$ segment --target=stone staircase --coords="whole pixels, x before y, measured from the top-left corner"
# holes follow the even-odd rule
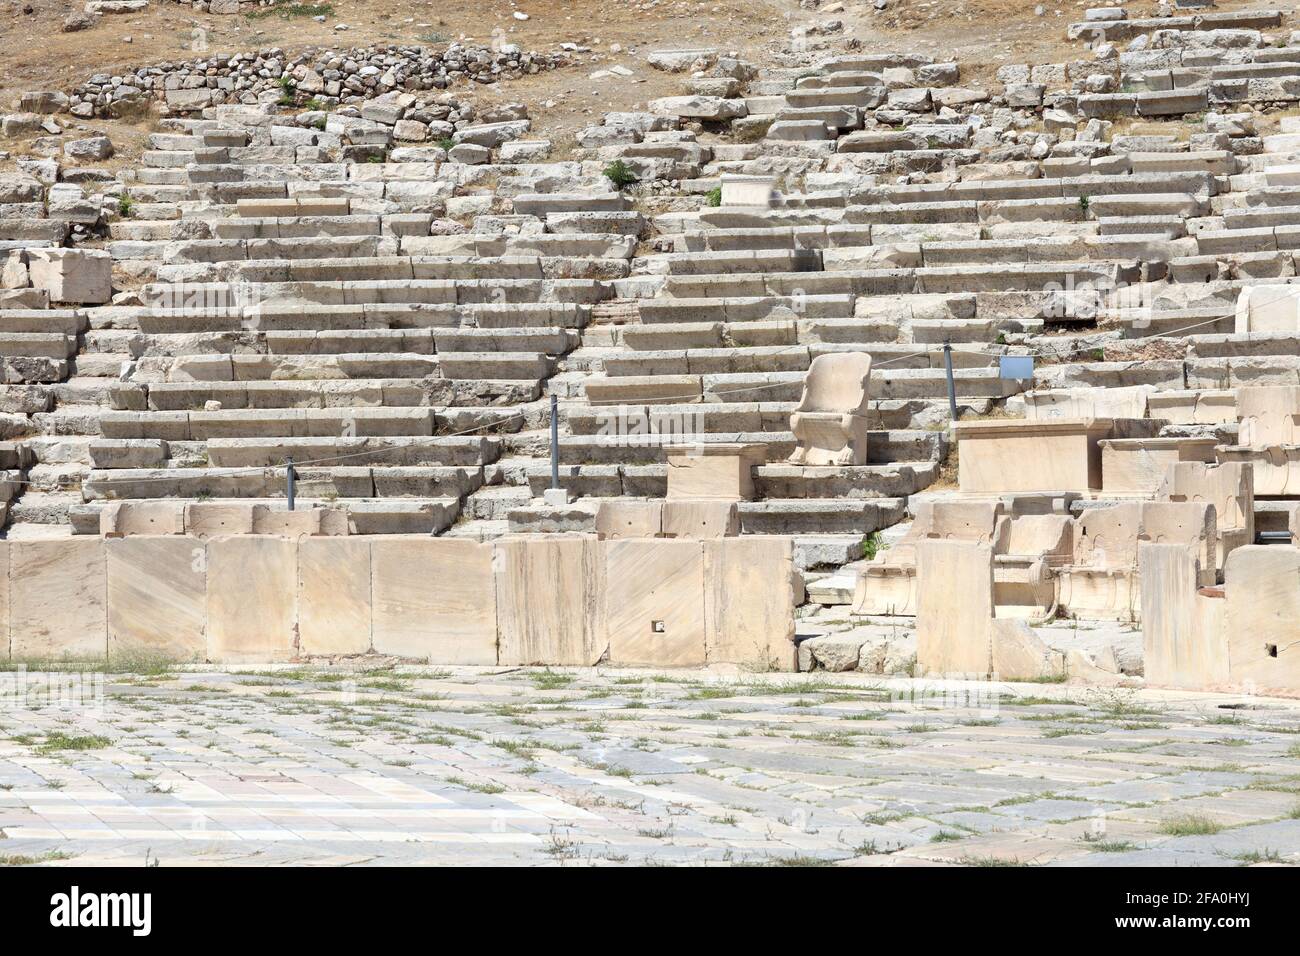
[[[1291,280],[1300,239],[1300,125],[1288,117],[1273,135],[1242,104],[1300,102],[1300,48],[1263,33],[1282,24],[1275,11],[1167,19],[1090,21],[1072,32],[1093,47],[1093,60],[1001,69],[1001,91],[963,85],[961,66],[916,54],[851,54],[806,67],[755,69],[720,60],[692,95],[653,101],[644,113],[613,113],[578,135],[579,159],[547,162],[548,144],[526,140],[526,113],[457,125],[453,143],[398,145],[393,130],[416,97],[389,93],[363,108],[293,114],[268,105],[221,105],[161,122],[139,167],[95,195],[111,209],[103,241],[118,292],[112,301],[62,301],[7,275],[0,311],[8,535],[95,534],[106,501],[190,497],[283,505],[292,458],[298,506],[344,510],[355,533],[435,533],[487,539],[512,531],[590,530],[602,500],[665,496],[669,448],[722,442],[762,445],[755,500],[740,503],[741,533],[794,535],[804,568],[860,558],[862,537],[907,520],[910,499],[940,482],[949,452],[947,360],[962,416],[1022,414],[1053,391],[1142,387],[1164,408],[1246,384],[1300,383],[1300,334],[1236,334],[1233,314],[1244,287]],[[790,416],[813,358],[853,350],[873,355],[868,463],[842,467],[791,467]],[[0,249],[35,252],[69,242],[69,222],[46,216],[50,190],[33,178],[0,183]],[[548,503],[550,396],[558,398],[560,483],[574,500]],[[1207,111],[1190,137],[1114,125],[1119,118],[1178,118]],[[1002,378],[998,362],[1005,356],[1034,356],[1033,379]],[[1172,419],[1166,432],[1231,432],[1231,422]],[[604,172],[618,160],[639,183],[620,190]],[[771,200],[736,202],[727,191],[759,184]],[[1151,41],[1120,53],[1111,44],[1141,36]]]

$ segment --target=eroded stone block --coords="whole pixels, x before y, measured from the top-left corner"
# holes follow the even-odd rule
[[[497,600],[492,546],[468,540],[445,538],[387,536],[373,539],[371,565],[373,604],[373,644],[375,652],[424,659],[437,664],[497,664]]]
[[[992,661],[992,621],[994,616],[992,548],[985,544],[929,539],[917,542],[918,606],[916,620],[918,669],[923,674],[981,679],[990,672]]]
[[[215,537],[207,542],[208,577],[207,581],[208,659],[225,663],[281,661],[292,660],[298,653],[296,637],[297,611],[297,543],[288,538],[247,534]]]
[[[112,259],[108,253],[100,250],[32,249],[27,251],[31,284],[35,288],[47,291],[53,302],[75,304],[102,304],[108,302],[112,293],[111,275]]]
[[[298,543],[298,629],[300,649],[304,655],[347,655],[367,653],[371,648],[371,542],[364,539],[320,537],[304,537]]]
[[[1300,693],[1300,642],[1297,638],[1297,623],[1300,619],[1300,548],[1284,546],[1252,546],[1237,548],[1228,558],[1225,579],[1227,614],[1226,626],[1229,673],[1234,686],[1263,694],[1280,692],[1290,694]]]
[[[106,541],[108,649],[110,662],[137,656],[182,661],[201,661],[206,655],[205,623],[207,578],[205,545],[195,539],[170,535],[135,535]]]
[[[623,540],[605,542],[609,654],[611,664],[671,667],[703,665],[706,661],[703,546],[698,542],[661,540]]]
[[[794,570],[792,541],[787,538],[737,537],[703,541],[706,615],[706,659],[709,664],[730,663],[761,670],[793,670],[797,668],[797,655],[794,640]]]
[[[103,659],[107,651],[107,620],[105,596],[105,542],[94,537],[83,540],[79,538],[9,542],[10,619],[11,655],[14,659]]]
[[[1145,679],[1152,685],[1204,689],[1223,686],[1231,680],[1228,640],[1224,630],[1226,603],[1222,596],[1207,596],[1198,592],[1199,563],[1187,548],[1174,544],[1142,543],[1139,548]],[[1293,582],[1300,587],[1300,577]]]
[[[594,537],[550,536],[534,538],[502,538],[493,543],[499,638],[499,664],[593,665],[607,653],[605,566],[601,543]]]

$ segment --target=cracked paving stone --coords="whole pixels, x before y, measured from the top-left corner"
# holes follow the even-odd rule
[[[1266,722],[1224,723],[1218,705],[1226,695],[1133,691],[1120,704],[1065,686],[1033,686],[1022,705],[1011,687],[976,706],[943,706],[915,691],[923,682],[848,673],[821,678],[582,669],[470,668],[370,664],[227,669],[197,667],[145,675],[112,675],[104,698],[80,709],[0,700],[0,856],[70,859],[83,864],[140,864],[147,852],[164,864],[475,865],[642,865],[820,863],[839,865],[1235,865],[1300,862],[1300,781],[1292,752],[1300,725],[1300,701],[1270,703]],[[1216,834],[1172,836],[1169,820],[1205,817]]]

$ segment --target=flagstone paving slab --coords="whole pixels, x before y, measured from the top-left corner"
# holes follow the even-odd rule
[[[0,858],[32,857],[50,863],[200,865],[364,865],[801,864],[866,865],[1300,865],[1300,702],[1159,691],[1098,692],[1056,685],[986,685],[978,698],[943,693],[936,683],[842,674],[824,678],[684,672],[419,667],[370,663],[365,668],[337,666],[167,670],[106,676],[103,697],[72,707],[46,701],[46,675],[31,673],[0,704]]]

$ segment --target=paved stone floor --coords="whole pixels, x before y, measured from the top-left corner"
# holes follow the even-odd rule
[[[972,864],[1087,865],[1300,863],[1300,702],[1052,685],[951,685],[850,675],[721,677],[697,673],[617,672],[396,667],[362,673],[327,668],[132,674],[80,687],[82,706],[70,706],[63,676],[50,694],[50,675],[0,673],[0,803],[0,862],[214,864],[685,864],[718,863],[883,865]]]

